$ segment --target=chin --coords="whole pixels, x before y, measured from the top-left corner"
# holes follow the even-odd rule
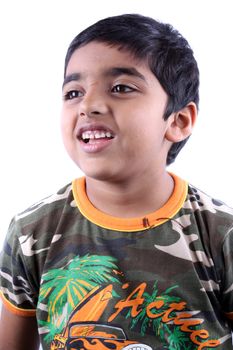
[[[78,165],[80,169],[87,177],[100,181],[108,181],[114,176],[113,172],[106,169],[100,168],[96,166],[89,167],[85,166]]]
[[[84,159],[81,157],[78,158],[78,160],[76,156],[76,160],[73,158],[76,164],[80,169],[87,177],[102,181],[103,181],[113,175],[113,170],[110,164],[106,160],[106,159],[95,158],[93,157],[88,159]]]

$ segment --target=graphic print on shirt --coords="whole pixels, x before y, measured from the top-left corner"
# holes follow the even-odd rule
[[[40,308],[47,304],[47,321],[39,321],[40,326],[46,334],[45,341],[50,345],[50,350],[65,349],[94,349],[103,350],[107,349],[126,350],[135,349],[152,350],[150,344],[144,344],[135,339],[129,339],[127,333],[131,330],[143,338],[147,333],[152,334],[164,344],[164,349],[193,350],[216,348],[221,344],[221,340],[212,338],[205,326],[204,320],[195,316],[198,312],[190,311],[187,303],[173,293],[179,286],[175,285],[163,291],[160,290],[156,281],[151,289],[146,282],[142,282],[132,288],[130,283],[121,282],[122,273],[118,269],[116,260],[108,256],[86,255],[82,257],[78,256],[73,259],[63,268],[53,269],[43,275],[39,301]],[[128,327],[122,328],[122,316]]]

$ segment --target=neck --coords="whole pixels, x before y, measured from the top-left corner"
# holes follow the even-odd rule
[[[124,218],[140,217],[153,212],[159,209],[167,202],[173,191],[174,187],[174,183],[170,174],[165,171],[151,176],[150,181],[143,181],[143,176],[123,182],[100,181],[89,177],[86,178],[86,190],[88,198],[96,208],[103,212],[112,216]]]

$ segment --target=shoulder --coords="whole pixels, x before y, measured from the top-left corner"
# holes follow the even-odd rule
[[[29,207],[24,210],[16,215],[13,220],[14,222],[18,222],[21,226],[30,225],[37,222],[41,221],[39,220],[48,221],[51,216],[54,220],[60,214],[67,211],[71,208],[76,207],[75,204],[72,189],[72,185],[73,184],[69,183],[58,190],[54,193],[36,202]]]
[[[8,237],[10,241],[14,241],[15,237],[17,236],[21,245],[25,241],[32,240],[29,245],[35,244],[36,239],[44,237],[48,244],[53,238],[57,231],[57,227],[70,219],[72,215],[80,215],[73,196],[72,183],[69,183],[54,193],[38,201],[22,212],[15,215],[10,224],[8,232]]]
[[[215,213],[215,214],[220,213],[224,215],[225,214],[233,219],[233,208],[228,205],[222,201],[211,196],[205,193],[205,192],[190,184],[188,186],[188,192],[187,199],[186,203],[190,205],[194,209],[201,211],[205,211]]]
[[[59,243],[66,235],[70,230],[71,223],[79,221],[75,219],[81,215],[75,203],[72,188],[72,184],[70,183],[57,191],[53,194],[37,202],[19,214],[15,215],[10,224],[5,240],[1,259],[6,260],[5,265],[9,265],[13,262],[8,262],[7,259],[14,259],[13,264],[20,265],[19,261],[27,265],[37,264],[37,259],[41,263],[34,267],[37,268],[41,268],[47,255],[54,243]]]
[[[68,204],[69,199],[71,203],[73,199],[72,190],[72,185],[73,184],[69,183],[54,193],[38,201],[32,205],[22,212],[17,214],[15,217],[16,221],[19,220],[29,217],[33,217],[36,216],[36,217],[49,213],[55,209],[63,206]]]
[[[190,184],[189,183],[187,197],[183,207],[187,211],[195,216],[195,220],[198,225],[203,228],[205,227],[209,233],[214,232],[222,233],[221,234],[224,238],[227,234],[233,230],[233,208],[228,205],[220,200],[213,197],[205,193],[205,192]]]

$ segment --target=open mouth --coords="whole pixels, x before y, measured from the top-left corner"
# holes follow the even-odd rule
[[[87,130],[89,131],[85,131],[81,132],[78,138],[81,141],[87,144],[88,143],[93,143],[97,141],[102,141],[102,140],[106,141],[114,138],[113,134],[109,131],[99,130],[91,130],[93,131]]]

